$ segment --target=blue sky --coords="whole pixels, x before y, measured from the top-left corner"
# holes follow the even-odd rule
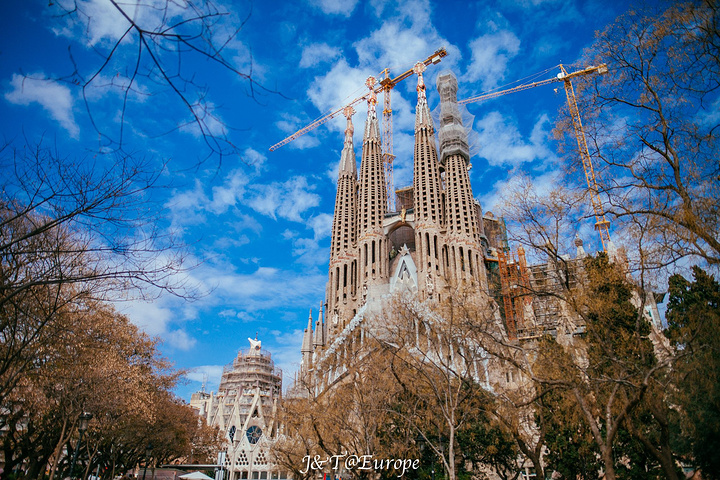
[[[59,16],[59,6],[69,6],[70,0],[6,2],[0,30],[1,129],[4,140],[37,142],[41,138],[82,162],[121,136],[125,149],[156,160],[167,188],[156,191],[150,200],[167,221],[160,228],[174,231],[189,245],[187,253],[199,266],[181,275],[207,294],[192,303],[165,294],[152,302],[126,301],[118,305],[140,328],[163,339],[162,351],[177,367],[190,369],[189,380],[176,391],[187,400],[207,372],[209,389],[216,389],[222,368],[257,334],[288,378],[297,367],[302,333],[311,307],[314,319],[324,295],[337,168],[346,120],[341,116],[272,153],[267,148],[325,113],[364,93],[364,80],[388,67],[394,77],[443,46],[449,55],[425,72],[431,109],[439,104],[434,82],[438,73],[450,68],[458,78],[460,100],[551,69],[537,80],[557,75],[557,63],[575,64],[598,31],[625,10],[625,2],[554,0],[475,2],[316,0],[248,2],[215,1],[227,13],[217,35],[227,34],[247,19],[241,31],[224,49],[225,58],[241,72],[251,72],[259,87],[252,98],[247,80],[190,53],[183,56],[183,67],[203,89],[188,92],[195,99],[202,97],[208,128],[231,139],[239,154],[220,158],[209,151],[185,107],[169,92],[140,79],[128,97],[124,116],[120,92],[137,45],[130,39],[121,42],[115,60],[83,95],[73,78],[87,78],[98,66],[98,59],[122,34],[128,25],[107,0],[76,0],[86,16]],[[547,86],[467,106],[474,119],[473,191],[485,210],[494,210],[513,176],[526,173],[537,185],[547,184],[560,163],[551,135],[557,112],[565,103],[564,91]],[[393,90],[395,183],[398,188],[411,184],[412,146],[416,80],[413,76]],[[142,21],[154,22],[161,0],[127,0],[122,4]],[[358,104],[355,117],[355,146],[360,145],[365,108]],[[64,82],[45,81],[63,76]]]

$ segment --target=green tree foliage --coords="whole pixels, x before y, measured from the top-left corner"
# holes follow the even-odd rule
[[[668,327],[666,334],[679,353],[674,365],[676,377],[674,400],[678,403],[680,433],[682,442],[679,447],[687,460],[693,459],[702,470],[703,478],[720,478],[720,382],[720,286],[714,278],[698,267],[693,267],[693,282],[679,275],[672,275],[669,284],[669,298],[667,315]]]
[[[581,479],[595,478],[601,466],[599,460],[598,450],[589,427],[585,421],[575,399],[560,389],[552,389],[543,396],[537,409],[538,423],[543,422],[546,430],[545,437],[545,443],[547,450],[545,460],[550,469],[559,472],[565,478]],[[543,338],[541,348],[552,349],[560,348],[553,338]]]
[[[515,442],[503,426],[486,413],[490,409],[486,407],[482,409],[478,409],[476,418],[458,431],[457,440],[459,449],[462,454],[464,461],[459,476],[462,477],[464,473],[469,477],[482,471],[487,466],[503,480],[515,479],[519,477],[521,470],[518,462],[519,452]],[[469,470],[465,467],[469,465]]]
[[[565,475],[593,478],[597,470],[593,459],[598,459],[607,479],[622,478],[636,478],[634,472],[646,469],[637,461],[640,457],[654,468],[658,462],[644,453],[638,458],[633,458],[633,453],[643,449],[636,439],[630,437],[626,426],[629,421],[644,421],[633,415],[644,402],[653,383],[666,370],[667,364],[657,360],[652,343],[649,338],[650,326],[638,307],[641,296],[636,294],[623,269],[609,261],[606,254],[585,258],[582,283],[574,293],[572,306],[585,329],[583,336],[565,340],[563,345],[552,339],[545,339],[537,349],[538,360],[535,365],[536,379],[548,392],[543,396],[539,413],[545,420],[549,465]]]

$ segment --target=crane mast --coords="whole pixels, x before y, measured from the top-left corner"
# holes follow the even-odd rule
[[[561,78],[563,80],[569,108],[572,118],[575,135],[578,143],[578,147],[583,165],[592,205],[596,221],[595,228],[600,235],[603,251],[607,251],[608,243],[610,242],[609,229],[609,222],[605,217],[601,201],[599,197],[598,188],[593,165],[591,160],[583,127],[573,87],[568,74],[564,67],[560,65],[563,74]],[[603,73],[608,71],[606,66],[604,72],[598,71],[598,73]]]
[[[560,64],[561,73],[557,77],[521,85],[504,90],[481,95],[458,101],[459,104],[467,104],[490,99],[552,83],[563,81],[578,147],[584,170],[593,209],[596,220],[595,227],[599,233],[603,250],[606,251],[610,241],[609,224],[605,217],[599,196],[597,183],[583,128],[571,79],[580,76],[594,73],[603,74],[608,72],[606,64],[592,66],[570,73]],[[500,278],[500,293],[502,297],[509,340],[532,337],[535,333],[528,330],[524,324],[524,308],[528,301],[528,297],[523,295],[523,287],[529,289],[529,282],[524,251],[519,246],[517,261],[510,251],[503,220],[502,228],[504,241],[498,252],[498,270]],[[518,288],[520,292],[520,296],[515,292]]]
[[[394,180],[393,175],[393,163],[395,157],[393,151],[393,129],[391,99],[391,91],[398,83],[412,75],[415,67],[414,66],[392,79],[389,78],[389,68],[384,69],[382,73],[385,76],[379,82],[380,88],[383,92],[383,126],[382,149],[386,180],[386,193],[388,200],[388,208],[390,212],[395,210]],[[427,65],[439,63],[443,57],[447,55],[445,48],[440,48],[420,63]]]
[[[459,101],[458,104],[466,104],[478,102],[556,82],[563,82],[566,94],[569,110],[572,117],[574,132],[578,143],[578,147],[583,166],[594,215],[596,220],[595,227],[599,234],[603,251],[607,251],[608,244],[610,240],[609,231],[609,222],[605,217],[600,198],[598,186],[583,127],[571,79],[577,77],[595,73],[604,74],[608,71],[606,63],[598,66],[590,66],[578,71],[568,73],[562,64],[558,66],[561,70],[557,77],[521,85],[501,91],[484,94]]]

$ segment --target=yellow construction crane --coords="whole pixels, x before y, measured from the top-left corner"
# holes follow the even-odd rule
[[[574,72],[568,73],[562,64],[559,64],[560,72],[557,77],[521,85],[505,90],[484,94],[459,101],[458,104],[467,104],[498,97],[504,95],[521,91],[556,82],[563,82],[572,119],[574,129],[590,195],[596,221],[595,226],[600,235],[603,251],[607,251],[607,247],[610,240],[609,231],[609,222],[605,217],[598,191],[598,187],[583,128],[571,79],[577,77],[595,73],[604,74],[608,72],[607,65],[591,66]]]
[[[394,209],[394,194],[393,163],[394,159],[393,148],[393,134],[391,100],[391,91],[398,83],[412,75],[415,71],[411,68],[392,79],[389,75],[389,69],[385,68],[381,73],[382,77],[375,87],[374,82],[366,83],[375,94],[383,92],[384,101],[383,110],[383,131],[382,144],[388,202],[388,207],[392,212]],[[299,137],[326,123],[330,120],[343,112],[346,107],[352,106],[367,98],[371,94],[370,92],[353,100],[349,103],[321,117],[279,142],[270,147],[269,151],[273,151],[289,143]],[[422,62],[425,66],[439,63],[443,57],[447,55],[445,48],[440,48]]]
[[[385,168],[387,196],[388,200],[388,208],[391,212],[395,210],[394,182],[393,173],[393,165],[395,157],[393,151],[393,130],[391,100],[391,91],[398,83],[412,75],[416,71],[414,66],[394,78],[389,78],[389,69],[387,68],[382,71],[383,78],[379,81],[380,89],[384,92],[383,115],[383,136],[382,140],[383,158]],[[439,63],[443,57],[447,55],[445,48],[440,48],[422,62],[425,66]]]

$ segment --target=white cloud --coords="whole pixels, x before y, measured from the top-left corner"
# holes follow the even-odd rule
[[[471,62],[462,81],[470,83],[481,82],[481,91],[498,87],[500,81],[504,80],[508,62],[520,52],[520,39],[510,30],[501,30],[496,32],[483,35],[471,41],[469,45],[471,52]]]
[[[209,204],[202,205],[214,214],[221,214],[226,212],[229,207],[234,206],[239,202],[241,202],[249,182],[249,178],[246,172],[241,168],[230,172],[221,186],[216,186],[212,188],[212,199]]]
[[[250,322],[256,319],[255,317],[249,313],[244,311],[237,311],[234,309],[226,309],[217,314],[221,317],[227,319],[237,319],[243,322]]]
[[[408,27],[407,19],[395,19],[384,23],[368,37],[357,42],[355,46],[361,64],[382,68],[386,66],[400,71],[394,73],[400,73],[412,67],[416,62],[424,59],[439,47],[438,40],[426,38],[422,33],[422,25],[412,24]],[[393,42],[388,42],[387,38],[393,38]]]
[[[340,49],[336,47],[332,47],[325,43],[314,43],[303,47],[301,58],[299,65],[302,68],[316,67],[321,64],[331,62],[338,58],[341,54]]]
[[[311,208],[319,205],[320,196],[310,191],[314,189],[303,176],[295,176],[284,182],[276,182],[264,185],[260,184],[249,186],[247,194],[243,202],[259,213],[275,219],[279,217],[296,222],[303,222],[302,214]]]
[[[197,341],[181,328],[170,329],[173,321],[177,320],[177,304],[172,305],[173,301],[162,297],[152,302],[141,301],[121,302],[116,304],[118,311],[125,315],[140,329],[149,335],[160,337],[170,346],[178,350],[187,351],[194,347]]]
[[[304,122],[298,117],[285,112],[281,113],[281,119],[274,124],[279,130],[289,135],[295,133],[306,125],[310,124],[312,120],[307,120]],[[318,146],[321,143],[312,131],[294,139],[288,144],[284,145],[283,148],[291,148],[301,150]]]
[[[324,290],[326,275],[315,272],[296,272],[269,267],[258,267],[253,273],[236,273],[234,266],[229,264],[217,264],[215,265],[205,265],[197,269],[195,275],[203,281],[208,288],[214,288],[213,295],[202,300],[204,305],[220,304],[226,309],[233,309],[239,312],[236,316],[241,320],[246,320],[252,311],[275,309],[282,306],[293,305],[302,305]]]
[[[512,194],[522,188],[528,180],[528,177],[521,175],[511,175],[506,179],[495,183],[488,193],[478,198],[480,202],[483,212],[492,211],[496,217],[505,215],[508,201],[510,200]],[[560,174],[556,171],[549,171],[531,178],[533,187],[538,196],[547,196],[553,188],[557,184]]]
[[[194,347],[196,343],[196,339],[190,337],[185,330],[181,329],[177,329],[166,333],[164,336],[169,345],[179,350],[186,351],[190,350]]]
[[[267,159],[266,155],[259,152],[252,148],[247,148],[243,153],[243,161],[254,168],[256,172],[263,170],[265,163]]]
[[[325,249],[321,249],[317,240],[310,238],[298,238],[293,240],[293,247],[292,252],[294,256],[298,257],[297,260],[299,264],[311,266],[324,264],[327,261]]]
[[[303,265],[314,266],[318,266],[324,264],[327,260],[327,252],[326,247],[320,247],[321,241],[331,235],[333,216],[326,213],[322,213],[307,220],[306,226],[313,230],[313,238],[307,238],[300,237],[297,231],[285,230],[282,234],[284,239],[292,242],[292,252],[293,256],[297,257],[297,262]]]
[[[294,380],[295,373],[299,368],[299,363],[301,359],[300,352],[303,336],[303,330],[296,329],[290,332],[282,332],[278,330],[273,330],[269,332],[272,336],[272,347],[267,349],[272,352],[272,357],[276,366],[282,370],[283,376],[283,388],[287,389]]]
[[[710,127],[716,125],[720,122],[720,96],[710,105],[710,108],[699,110],[696,116],[700,125]]]
[[[188,380],[202,384],[206,381],[206,390],[211,391],[215,391],[218,387],[223,371],[224,365],[204,365],[194,367],[187,372],[185,376]]]
[[[196,179],[193,190],[182,191],[174,193],[170,199],[164,206],[171,211],[171,222],[173,229],[180,231],[187,226],[197,225],[205,222],[206,217],[204,213],[205,209],[203,206],[209,203],[209,199],[206,195],[201,181]]]
[[[70,89],[51,80],[44,79],[44,75],[39,74],[32,77],[13,74],[11,81],[12,90],[5,94],[5,98],[13,104],[26,106],[32,103],[38,103],[76,140],[79,136],[79,128],[74,119],[73,110],[74,100]]]
[[[231,318],[236,317],[238,313],[236,310],[232,309],[225,309],[218,313],[218,317],[219,316],[223,318]]]
[[[134,302],[125,302],[117,305],[119,311],[125,315],[139,328],[151,336],[160,336],[168,331],[168,326],[174,315],[172,309],[162,305],[158,302],[148,302],[136,301]]]
[[[87,46],[93,46],[104,40],[114,42],[120,39],[130,26],[129,22],[111,2],[100,0],[57,0],[63,10],[74,12],[74,14],[65,16],[66,23],[62,29],[55,30],[56,35],[60,35],[72,38],[83,37]],[[147,9],[139,8],[139,0],[132,6],[127,5],[124,10],[129,12],[134,11],[136,20],[140,20],[137,15],[141,12],[147,12]]]
[[[316,188],[303,176],[294,176],[283,182],[274,182],[269,184],[253,183],[253,177],[242,167],[230,172],[221,185],[213,186],[209,196],[200,180],[196,180],[192,190],[176,192],[165,205],[171,212],[172,224],[175,229],[182,229],[190,225],[197,225],[206,221],[207,214],[222,215],[232,208],[245,206],[264,216],[277,220],[279,218],[302,223],[308,210],[320,204],[320,196],[312,191]],[[239,221],[234,223],[236,231],[247,229],[259,233],[263,227],[255,218],[236,211],[235,216]]]
[[[368,77],[376,73],[368,68],[356,67],[351,67],[344,58],[341,58],[327,74],[315,78],[308,90],[308,96],[311,102],[322,112],[328,113],[349,103],[353,100],[364,95],[368,92],[365,82]],[[345,131],[346,121],[342,115],[338,115],[335,119],[326,125],[336,131]],[[357,112],[365,111],[366,102],[361,101],[354,107]]]
[[[122,97],[127,93],[129,99],[139,103],[145,102],[150,97],[152,93],[149,89],[139,82],[137,77],[133,79],[131,84],[131,79],[118,73],[117,75],[109,77],[101,74],[96,75],[84,91],[85,98],[90,101],[96,101],[106,96],[106,94],[111,93]]]
[[[479,156],[487,159],[490,164],[496,166],[508,165],[517,166],[537,160],[544,160],[547,168],[556,162],[557,158],[545,143],[550,133],[546,128],[551,123],[547,115],[541,115],[536,122],[529,138],[525,141],[514,122],[495,110],[482,118],[475,121],[475,128],[478,134],[478,152]]]
[[[318,239],[330,236],[331,232],[333,219],[333,215],[325,213],[322,213],[311,218],[307,221],[307,225],[313,230],[315,239]]]
[[[130,26],[130,22],[113,3],[105,0],[56,0],[62,10],[73,13],[62,17],[65,22],[62,28],[54,30],[54,34],[76,39],[82,39],[89,48],[105,42],[111,44],[121,39]],[[184,2],[169,2],[165,0],[127,0],[118,3],[120,9],[143,29],[150,31],[161,29],[162,24],[166,26],[175,23],[183,18],[191,18],[197,16],[196,10],[184,6]],[[124,41],[130,41],[127,36]]]
[[[338,15],[348,17],[352,14],[359,0],[310,0],[310,4],[318,8],[324,13],[330,15]]]
[[[205,136],[224,137],[227,133],[227,126],[217,112],[214,102],[200,101],[191,105],[192,113],[188,116],[187,120],[178,130],[189,133],[198,138]]]

